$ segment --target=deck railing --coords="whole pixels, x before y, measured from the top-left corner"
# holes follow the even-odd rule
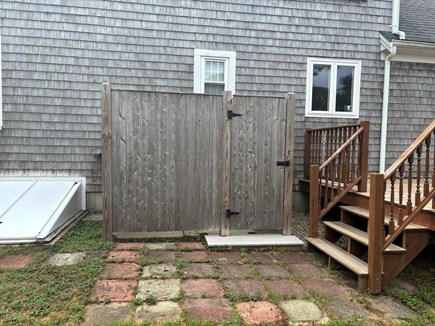
[[[310,181],[310,199],[309,216],[310,220],[309,237],[318,237],[318,221],[333,207],[340,201],[342,197],[354,187],[357,186],[359,191],[367,191],[368,153],[369,122],[365,121],[357,124],[329,128],[311,129],[306,130],[306,150],[305,163],[310,165],[309,173],[306,174]]]
[[[422,209],[429,205],[435,208],[435,119],[425,130],[384,174],[371,174],[369,233],[369,273],[373,273],[369,280],[369,287],[380,288],[382,254],[416,217]],[[384,225],[385,213],[389,218],[388,233],[384,234]]]

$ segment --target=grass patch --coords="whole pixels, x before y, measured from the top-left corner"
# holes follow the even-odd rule
[[[49,245],[27,246],[7,248],[0,248],[0,256],[11,254],[37,253],[35,260],[29,267],[17,269],[0,269],[0,324],[13,325],[49,325],[80,324],[84,316],[84,310],[92,287],[100,274],[104,262],[102,258],[92,259],[87,259],[75,265],[67,266],[52,266],[44,265],[44,261],[55,252],[98,251],[105,251],[113,248],[113,244],[102,240],[101,234],[102,226],[100,221],[87,221],[78,223],[53,246]]]

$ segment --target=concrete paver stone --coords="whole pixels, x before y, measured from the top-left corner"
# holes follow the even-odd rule
[[[323,314],[319,308],[313,302],[297,300],[293,300],[289,301],[284,301],[279,304],[283,310],[287,317],[290,322],[319,322],[323,318]]]
[[[257,263],[264,264],[268,264],[276,262],[276,260],[273,256],[263,252],[250,252],[252,253],[248,253],[248,257]]]
[[[139,281],[138,288],[137,298],[144,300],[151,296],[155,297],[157,301],[165,301],[172,300],[177,298],[180,292],[181,286],[181,281],[178,279],[166,279],[162,280],[143,280]]]
[[[215,298],[222,297],[224,293],[221,284],[217,280],[211,279],[189,279],[182,282],[182,288],[185,292],[187,297],[192,298],[200,299],[201,298]]]
[[[187,316],[194,319],[204,320],[221,321],[228,320],[232,319],[233,315],[233,311],[227,299],[220,298],[212,299],[208,298],[206,299],[190,299],[186,300],[185,308]]]
[[[221,252],[213,252],[212,256],[213,256],[214,259],[221,263],[236,263],[242,261],[244,257],[242,255],[240,252],[228,252],[225,251]]]
[[[133,280],[98,280],[95,284],[91,292],[91,301],[96,301],[103,302],[108,299],[112,302],[125,302],[132,301],[134,297],[135,291],[134,289],[137,285],[137,281]]]
[[[157,302],[157,305],[148,305],[144,304],[136,309],[136,322],[162,321],[174,321],[180,319],[181,310],[178,304],[174,302],[170,301]]]
[[[278,258],[288,264],[305,264],[312,263],[311,259],[306,255],[302,253],[296,252],[292,252],[290,253],[279,253],[277,256]]]
[[[133,279],[139,277],[141,268],[140,265],[133,263],[108,263],[103,266],[103,269],[100,275],[100,279]]]
[[[336,282],[332,280],[322,279],[307,279],[302,282],[303,286],[309,290],[318,294],[325,295],[345,295],[347,292],[344,287],[340,286]]]
[[[269,302],[265,301],[258,302],[245,302],[237,304],[237,309],[245,322],[249,324],[256,324],[254,325],[263,324],[273,324],[281,322],[283,319],[280,309],[275,305]]]
[[[412,317],[417,314],[411,310],[401,303],[394,300],[386,296],[380,296],[378,297],[373,297],[368,299],[371,306],[371,308],[383,314],[385,318],[390,319],[402,319]]]
[[[145,245],[148,250],[164,250],[162,251],[169,250],[176,250],[177,248],[175,243],[169,243],[162,242],[164,243],[146,243]]]
[[[4,256],[4,257],[0,259],[0,268],[22,268],[28,266],[33,262],[36,255],[37,254],[33,253],[32,254],[10,255]]]
[[[156,264],[154,265],[150,265],[144,266],[142,274],[143,279],[144,278],[175,278],[177,275],[177,271],[176,267],[172,264]]]
[[[93,304],[85,308],[85,320],[83,324],[84,326],[88,326],[101,325],[109,323],[125,323],[131,320],[134,310],[130,303],[110,303],[108,304]]]
[[[350,318],[356,316],[362,317],[366,319],[377,317],[361,307],[361,306],[345,297],[339,297],[338,295],[333,297],[329,300],[329,304],[326,308],[329,313],[339,318]]]
[[[55,254],[46,260],[45,264],[49,265],[58,266],[74,265],[85,259],[87,253],[83,252],[78,252],[76,253],[59,253]]]

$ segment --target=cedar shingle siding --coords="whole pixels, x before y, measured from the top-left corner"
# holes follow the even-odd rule
[[[88,192],[101,191],[101,157],[94,154],[100,148],[100,83],[109,82],[116,88],[161,91],[193,92],[193,48],[237,51],[236,82],[236,93],[250,95],[283,95],[289,91],[297,93],[296,178],[302,175],[303,147],[303,129],[307,127],[354,122],[348,119],[304,118],[307,57],[344,58],[362,60],[360,120],[368,119],[372,122],[370,170],[377,170],[382,100],[383,66],[379,52],[379,31],[389,30],[392,1],[372,0],[363,1],[323,0],[310,1],[258,0],[182,1],[178,0],[114,1],[90,0],[64,1],[60,0],[16,1],[1,0],[0,5],[0,31],[2,36],[3,110],[4,127],[0,134],[0,175],[62,174],[87,176]],[[426,98],[427,105],[434,105],[434,87],[407,86],[409,81],[423,81],[433,86],[435,75],[432,65],[412,65],[403,81],[397,76],[406,74],[401,70],[393,70],[392,94],[393,112],[390,122],[397,121],[402,114],[410,114],[410,110],[404,107]],[[418,123],[418,129],[426,123],[422,117],[425,105],[421,104],[412,113]],[[393,68],[402,65],[394,62]]]

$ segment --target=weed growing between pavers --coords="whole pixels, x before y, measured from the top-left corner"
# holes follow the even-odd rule
[[[75,265],[65,266],[52,266],[44,265],[44,261],[55,252],[95,251],[106,251],[112,248],[114,244],[101,240],[102,223],[93,221],[78,222],[70,231],[53,246],[28,246],[8,248],[6,247],[0,248],[0,257],[9,254],[19,254],[33,252],[37,252],[34,262],[27,268],[0,270],[0,324],[17,325],[34,325],[38,324],[51,325],[78,324],[83,320],[85,306],[91,289],[100,274],[104,262],[102,258],[86,259]]]

